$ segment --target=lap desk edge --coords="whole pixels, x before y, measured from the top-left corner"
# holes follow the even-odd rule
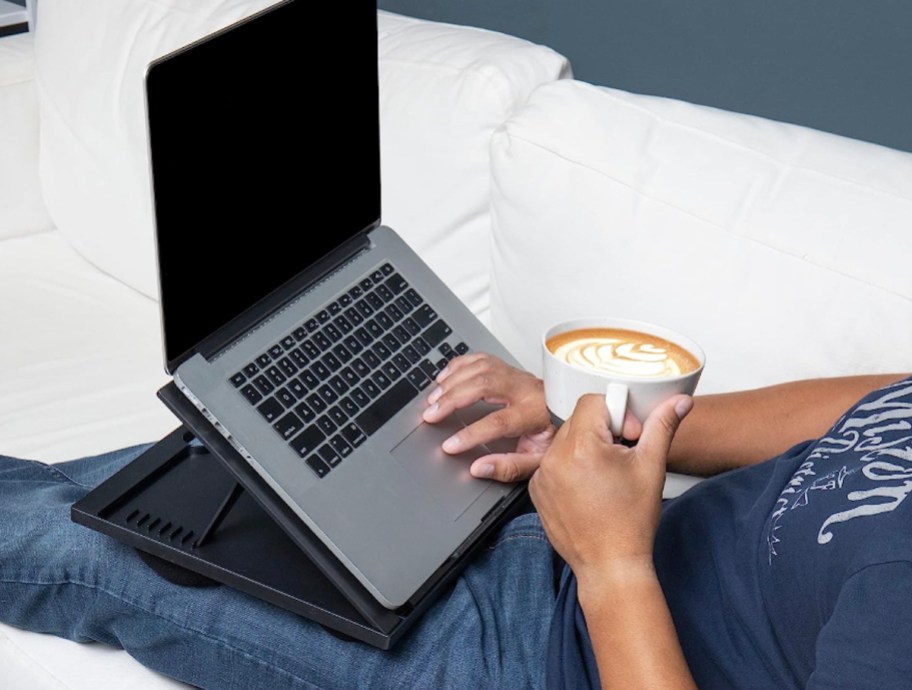
[[[480,523],[478,530],[445,562],[402,608],[392,611],[379,604],[178,389],[170,382],[157,395],[185,423],[72,506],[73,521],[105,534],[153,556],[296,613],[338,633],[382,649],[391,649],[504,523],[528,507],[528,495],[524,485],[496,507],[497,517]],[[224,518],[202,542],[200,538],[220,512]],[[234,504],[227,498],[237,484],[244,489]],[[203,446],[191,444],[197,438]]]

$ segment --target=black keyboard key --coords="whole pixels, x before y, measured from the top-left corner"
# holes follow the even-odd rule
[[[382,360],[372,349],[366,351],[362,356],[364,361],[367,365],[370,370],[377,368],[381,364]]]
[[[292,408],[297,402],[297,397],[286,388],[280,388],[276,393],[275,397],[287,408]]]
[[[412,342],[415,348],[422,356],[426,355],[430,352],[431,348],[429,344],[422,338],[419,337]]]
[[[306,355],[312,359],[320,356],[321,351],[315,344],[312,340],[306,340],[301,344],[301,348]]]
[[[241,386],[246,380],[246,375],[242,372],[236,372],[230,379],[231,382],[236,388]]]
[[[356,354],[362,350],[364,346],[361,342],[355,335],[350,335],[345,338],[343,342],[346,347],[351,354]]]
[[[322,360],[312,364],[311,370],[315,375],[319,381],[323,381],[327,380],[331,373],[329,369]]]
[[[344,367],[340,372],[342,379],[350,386],[357,384],[361,377],[350,367]]]
[[[380,311],[375,318],[378,324],[385,330],[389,330],[394,324],[393,320],[384,312]]]
[[[378,269],[371,274],[370,278],[374,284],[378,284],[383,281],[384,277],[384,273]]]
[[[344,412],[350,417],[353,417],[357,413],[360,408],[360,405],[356,404],[351,397],[346,396],[340,400],[339,405]]]
[[[340,297],[338,301],[340,305],[344,308],[350,306],[353,302],[352,296],[347,293]]]
[[[388,278],[385,284],[396,296],[408,288],[408,284],[398,273]]]
[[[384,305],[384,301],[376,292],[372,292],[367,294],[364,299],[366,303],[370,305],[375,311],[381,309]]]
[[[404,294],[406,298],[411,303],[413,307],[419,307],[423,302],[423,300],[417,292],[413,288],[409,288]]]
[[[290,444],[298,453],[302,457],[314,452],[326,437],[321,430],[315,426],[309,426],[301,433],[291,440]]]
[[[404,313],[394,304],[390,304],[383,310],[394,322],[398,322],[404,317]]]
[[[381,370],[392,382],[400,377],[402,373],[396,365],[391,361],[389,361],[382,365]]]
[[[287,351],[295,347],[296,346],[296,342],[295,338],[291,336],[287,336],[280,341],[282,348]]]
[[[326,402],[317,394],[315,393],[310,395],[307,399],[307,403],[310,408],[317,414],[322,413],[327,407]]]
[[[329,410],[327,414],[336,424],[340,426],[344,424],[348,421],[348,415],[338,406],[334,406]]]
[[[444,369],[447,365],[448,361],[446,358],[441,358],[436,362],[436,366],[438,373]]]
[[[410,383],[420,390],[423,389],[429,385],[431,381],[419,367],[417,367],[411,371],[406,375]]]
[[[368,436],[374,433],[418,394],[418,389],[411,385],[406,378],[402,378],[358,416],[355,421],[358,427]]]
[[[392,362],[396,365],[400,373],[406,373],[409,369],[411,365],[408,359],[401,353],[394,355]]]
[[[301,399],[305,396],[307,392],[307,388],[302,384],[298,378],[294,378],[288,382],[287,387],[294,395],[297,399]]]
[[[334,372],[341,368],[342,364],[338,357],[334,353],[330,352],[323,357],[321,361],[328,367],[331,372]],[[314,368],[316,371],[316,364]]]
[[[403,321],[402,325],[408,332],[411,336],[415,336],[419,334],[421,330],[421,328],[413,318],[409,317]]]
[[[271,363],[272,359],[268,354],[263,354],[256,358],[256,362],[259,366],[261,368],[267,367]]]
[[[282,357],[277,363],[277,365],[282,372],[287,376],[290,377],[297,373],[298,367],[291,361],[289,357]]]
[[[304,385],[308,389],[314,389],[319,385],[320,381],[312,371],[308,370],[299,375],[299,379]]]
[[[255,378],[253,382],[257,388],[261,393],[265,395],[270,393],[274,390],[274,386],[265,376],[261,374]]]
[[[275,385],[279,385],[285,382],[287,378],[277,366],[273,365],[266,369],[266,374],[270,381]]]
[[[294,348],[294,349],[290,351],[288,355],[291,360],[295,363],[297,367],[302,368],[310,361],[308,357],[298,348]]]
[[[382,389],[389,387],[391,383],[391,381],[387,375],[382,371],[376,371],[371,375],[371,379]]]
[[[381,340],[384,345],[390,350],[390,353],[398,351],[400,348],[402,343],[400,341],[396,336],[391,333],[387,333]]]
[[[367,346],[373,342],[374,338],[365,328],[359,328],[354,331],[354,335],[359,341],[362,345]]]
[[[382,392],[380,388],[374,381],[368,379],[361,383],[361,389],[368,395],[372,398],[376,398]]]
[[[308,333],[312,333],[319,329],[319,322],[315,318],[311,318],[305,322],[304,327]]]
[[[304,422],[309,424],[316,418],[316,414],[307,404],[302,402],[295,407],[295,411]]]
[[[351,363],[351,367],[358,376],[358,378],[362,378],[367,375],[370,371],[372,367],[368,366],[365,361],[360,358],[355,358]],[[368,352],[367,354],[373,354]]]
[[[328,310],[324,309],[317,313],[315,317],[319,324],[323,324],[327,323],[330,319],[330,315]]]
[[[324,415],[317,420],[317,426],[328,436],[337,430],[337,425],[328,417]]]
[[[369,278],[364,278],[359,284],[360,289],[365,292],[369,290],[373,285],[373,281]]]
[[[329,444],[325,444],[318,451],[319,456],[331,467],[337,466],[341,460],[341,458]]]
[[[392,353],[388,346],[383,342],[377,342],[371,347],[371,351],[382,361],[388,358]]]
[[[244,367],[243,371],[246,376],[251,377],[255,375],[259,370],[259,368],[256,363],[250,363]]]
[[[292,336],[299,342],[305,339],[307,335],[307,330],[303,327],[299,327],[293,331]]]
[[[330,440],[330,444],[335,451],[343,458],[344,458],[351,454],[352,448],[342,436],[335,436]]]
[[[422,333],[422,337],[432,348],[441,342],[452,333],[452,329],[442,319],[438,319],[428,328]]]
[[[429,379],[433,380],[436,376],[438,372],[436,368],[433,363],[426,359],[420,363],[419,367]]]
[[[414,308],[410,301],[404,296],[398,296],[394,302],[395,305],[406,315],[410,313]]]
[[[292,438],[302,430],[304,425],[294,412],[289,412],[276,421],[273,426],[285,440]]]
[[[316,473],[319,478],[325,477],[329,472],[331,468],[318,456],[311,456],[304,462]]]
[[[313,336],[313,341],[321,352],[325,351],[331,347],[332,342],[322,330]]]
[[[247,384],[240,390],[244,396],[250,403],[255,405],[262,400],[262,396],[260,392],[251,384]]]
[[[355,307],[360,314],[361,314],[363,318],[367,318],[374,314],[374,308],[363,299],[361,299],[356,303]]]
[[[465,342],[459,342],[455,347],[455,352],[460,356],[465,354],[469,352],[469,348]]]
[[[274,398],[269,398],[256,408],[260,413],[268,422],[272,422],[279,418],[284,412],[283,406]]]
[[[402,353],[412,365],[416,363],[421,359],[421,357],[412,345],[407,345],[402,351]]]
[[[315,426],[309,426],[289,443],[298,453],[302,457],[314,452],[316,449],[325,438],[325,436],[321,430]]]
[[[416,321],[421,328],[425,328],[437,319],[437,314],[429,305],[425,304],[420,307],[412,314],[412,318]]]
[[[354,327],[352,323],[344,316],[339,316],[334,320],[333,324],[341,331],[343,335],[350,333]]]
[[[364,322],[364,318],[355,308],[351,308],[345,311],[345,316],[350,323],[354,326],[357,326]]]
[[[332,388],[340,395],[341,395],[347,392],[350,386],[343,380],[341,376],[337,375],[329,379],[329,383]]]
[[[335,316],[341,313],[341,305],[337,302],[333,302],[328,306],[328,310],[331,316]]]
[[[344,343],[342,343],[335,346],[332,351],[332,354],[336,356],[340,362],[344,364],[351,360],[352,356],[352,352],[346,347]]]
[[[284,349],[281,344],[276,344],[271,347],[268,352],[273,359],[276,359],[280,357],[284,354]]]
[[[394,295],[390,288],[385,285],[381,285],[375,289],[375,293],[382,299],[384,303],[390,302],[394,297]]]
[[[370,401],[370,396],[366,393],[359,387],[352,390],[350,394],[351,399],[358,404],[358,406],[362,408],[367,406]]]
[[[386,276],[393,274],[395,270],[391,264],[385,263],[380,269],[383,275]]]
[[[355,286],[349,290],[348,295],[352,297],[353,300],[357,300],[359,298],[363,295],[363,289],[359,286]]]
[[[370,335],[375,339],[380,337],[384,334],[384,329],[379,325],[375,319],[369,319],[365,324],[365,328]]]
[[[453,351],[453,349],[448,343],[444,342],[438,348],[441,354],[449,358],[449,356]]]
[[[342,331],[333,324],[328,324],[324,329],[325,333],[333,343],[339,342],[343,336]]]
[[[358,427],[350,423],[342,427],[341,434],[352,447],[356,448],[366,441],[367,437]]]
[[[321,386],[317,391],[319,395],[327,404],[331,404],[335,403],[338,398],[338,394],[334,391],[332,387],[327,384]]]
[[[396,337],[400,342],[405,343],[411,340],[411,336],[408,332],[402,325],[398,325],[392,330],[392,334],[396,336]]]

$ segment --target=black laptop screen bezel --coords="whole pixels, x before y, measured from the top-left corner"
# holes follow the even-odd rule
[[[171,373],[197,351],[208,357],[254,326],[262,318],[368,243],[367,233],[380,225],[379,98],[376,64],[377,44],[376,4],[363,0],[317,8],[300,0],[286,0],[152,62],[147,71],[145,95],[158,262],[162,334],[166,372]],[[247,175],[249,184],[264,191],[249,198],[229,191],[224,205],[244,204],[238,213],[223,212],[219,205],[198,201],[217,186],[212,182],[198,198],[182,191],[195,181],[204,182],[208,175],[192,175],[175,162],[183,149],[172,143],[184,137],[192,146],[196,141],[184,127],[196,89],[209,89],[207,98],[199,97],[201,113],[225,112],[209,103],[223,97],[218,85],[231,85],[225,102],[267,102],[266,108],[231,110],[204,132],[220,136],[234,154],[249,141],[231,146],[228,131],[260,132],[275,145],[260,150],[273,151],[277,161],[300,152],[323,154],[324,168],[310,166],[310,170],[329,169],[324,179],[343,181],[355,170],[353,188],[305,189],[300,198],[292,198],[295,184],[274,174],[271,183],[286,192],[279,207],[260,200],[269,191],[262,175]],[[241,265],[265,239],[264,232],[238,226],[262,208],[289,240],[276,255],[281,268],[251,289],[240,285],[243,265],[231,266],[232,254]],[[371,53],[373,70],[362,77],[355,92],[350,68],[332,73],[333,66],[313,64],[316,51],[326,52],[327,41],[318,48],[305,39],[311,24],[345,27],[338,39],[339,50],[366,61]],[[245,127],[244,116],[263,118],[293,101],[308,103],[308,93],[316,100],[313,114],[296,115],[302,122],[287,117],[272,128]],[[267,87],[306,80],[305,94],[293,96]],[[356,132],[358,138],[342,138],[342,128],[351,126],[353,107],[366,126]],[[265,84],[250,85],[269,65],[274,67]],[[339,162],[330,157],[329,142],[341,141]],[[216,221],[210,226],[200,221],[213,209]],[[250,251],[242,243],[232,246],[232,236],[244,237]],[[216,239],[204,235],[207,227],[218,228]],[[228,168],[213,163],[207,171],[217,173]],[[269,166],[238,166],[238,175],[249,169]],[[345,110],[334,110],[333,94]],[[228,189],[235,178],[226,176]],[[184,157],[192,164],[198,157]]]

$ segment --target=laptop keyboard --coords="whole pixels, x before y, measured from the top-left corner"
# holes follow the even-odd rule
[[[470,351],[467,345],[452,334],[452,329],[420,295],[399,274],[389,262],[363,276],[338,297],[295,328],[228,379],[290,445],[318,477],[324,477],[431,382],[450,359]]]

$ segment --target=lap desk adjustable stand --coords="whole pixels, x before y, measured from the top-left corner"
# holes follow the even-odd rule
[[[72,519],[140,550],[141,555],[163,559],[173,572],[171,579],[180,582],[193,573],[237,589],[315,621],[333,632],[386,650],[392,647],[441,593],[503,523],[528,508],[527,493],[519,491],[501,518],[486,527],[468,550],[452,555],[403,607],[392,611],[380,605],[171,382],[159,391],[158,396],[185,423],[72,506]],[[204,445],[191,443],[196,438]]]

